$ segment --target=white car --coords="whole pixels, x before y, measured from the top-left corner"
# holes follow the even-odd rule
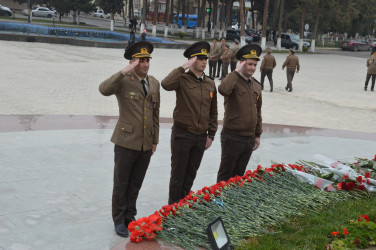
[[[57,16],[57,12],[46,7],[37,7],[37,8],[32,10],[32,16],[35,17],[45,17],[50,18],[54,16],[56,17]]]
[[[12,16],[12,10],[10,8],[0,5],[0,16],[10,16],[8,17]]]
[[[232,25],[232,29],[237,30],[241,29],[240,28],[240,24],[239,23],[235,23],[237,24]],[[245,30],[247,29],[246,24],[244,24]]]
[[[93,16],[96,17],[109,19],[110,18],[110,14],[105,14],[103,10],[98,10],[97,12],[93,13]]]

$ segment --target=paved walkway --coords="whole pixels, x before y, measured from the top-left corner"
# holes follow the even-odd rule
[[[115,235],[111,218],[111,201],[113,166],[113,145],[109,140],[116,122],[117,106],[115,97],[103,97],[98,92],[99,83],[126,65],[121,50],[90,48],[47,44],[19,43],[0,41],[0,66],[2,73],[0,86],[0,249],[110,249],[115,246],[138,247]],[[263,94],[263,115],[265,124],[260,148],[253,155],[247,168],[254,168],[258,165],[269,166],[271,160],[279,162],[292,163],[300,159],[315,160],[314,154],[324,154],[334,159],[352,161],[354,157],[374,157],[376,146],[376,93],[362,91],[365,72],[365,59],[329,55],[300,55],[302,70],[294,78],[294,93],[284,92],[285,74],[280,68],[286,54],[276,54],[278,65],[274,73],[275,92],[270,93],[266,82],[266,90]],[[169,143],[172,112],[175,100],[175,94],[162,90],[160,143],[153,157],[138,199],[138,217],[149,215],[167,203],[167,197],[170,166],[170,154]],[[205,154],[192,190],[214,184],[220,160],[220,143],[218,135],[212,146]],[[154,51],[150,73],[161,81],[174,66],[183,64],[182,51],[158,49]],[[219,119],[223,118],[223,98],[219,96]],[[259,79],[259,71],[255,76]]]

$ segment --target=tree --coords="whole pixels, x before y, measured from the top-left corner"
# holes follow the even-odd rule
[[[280,50],[281,50],[281,40],[282,26],[283,16],[284,4],[284,0],[280,0],[279,15],[278,30],[277,45],[277,49]]]
[[[111,31],[115,30],[114,29],[114,16],[117,12],[118,13],[120,14],[124,6],[123,0],[100,0],[100,4],[99,5],[103,10],[106,13],[110,13],[111,15]]]
[[[262,50],[265,50],[266,46],[266,36],[268,15],[269,1],[270,0],[265,0],[265,3],[263,17],[263,28],[262,37],[261,46]]]

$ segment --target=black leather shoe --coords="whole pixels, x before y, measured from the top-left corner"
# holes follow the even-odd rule
[[[129,233],[125,225],[123,224],[117,224],[119,225],[115,225],[115,230],[118,235],[122,237],[128,237],[129,235]]]
[[[220,77],[219,80],[225,79],[224,78],[224,77]]]
[[[364,87],[364,91],[367,91],[367,87]]]
[[[289,89],[288,92],[292,92],[292,89]]]
[[[371,91],[374,91],[374,89],[371,89]]]
[[[285,87],[285,90],[288,91],[288,87]]]

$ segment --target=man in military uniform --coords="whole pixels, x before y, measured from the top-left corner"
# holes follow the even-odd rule
[[[171,136],[171,174],[169,188],[169,196],[168,203],[171,204],[177,202],[189,194],[201,162],[205,150],[209,148],[211,145],[217,130],[217,93],[214,81],[208,77],[205,76],[204,71],[206,67],[210,45],[206,42],[196,42],[184,51],[184,56],[189,60],[181,66],[173,70],[161,83],[162,86],[166,91],[176,91],[176,104],[173,115],[174,123]]]
[[[224,51],[224,48],[226,43],[226,39],[223,37],[219,40],[221,41],[220,48],[221,52],[220,50],[220,54],[221,56]],[[220,73],[221,69],[222,61],[220,58],[218,61],[217,74],[216,78],[217,77],[220,77]]]
[[[158,81],[152,76],[148,75],[151,56],[153,49],[153,45],[148,42],[137,42],[128,48],[124,54],[125,59],[130,60],[129,65],[100,84],[99,89],[100,93],[106,96],[115,95],[118,101],[119,111],[119,119],[112,136],[111,141],[115,144],[114,153],[114,180],[112,200],[112,215],[115,226],[115,230],[117,234],[123,237],[127,237],[129,233],[127,229],[130,222],[134,220],[137,213],[136,206],[137,197],[142,184],[152,155],[155,151],[158,143],[159,135],[159,128],[160,86]]]
[[[228,74],[228,69],[231,59],[232,53],[229,48],[229,45],[227,44],[225,44],[224,49],[220,58],[221,61],[222,59],[222,75],[220,79],[218,80],[221,80],[227,76]]]
[[[367,74],[365,84],[364,91],[367,91],[368,84],[371,77],[372,77],[372,80],[371,91],[374,91],[376,74],[376,51],[373,51],[371,54],[371,58],[369,59],[367,59]]]
[[[217,67],[217,63],[221,54],[221,49],[219,45],[217,43],[217,39],[215,38],[214,37],[212,41],[213,43],[210,48],[209,59],[209,77],[212,79],[214,79],[216,72]]]
[[[239,42],[236,38],[234,42],[234,47],[231,52],[232,52],[231,61],[230,65],[231,71],[232,73],[235,69],[238,61],[236,58],[236,53],[238,52],[239,48]]]
[[[267,49],[266,47],[266,53],[267,53],[263,58],[260,68],[261,76],[261,85],[263,90],[264,88],[264,82],[265,76],[267,76],[270,84],[270,92],[273,92],[273,80],[272,78],[273,70],[276,66],[276,61],[274,56],[272,54],[271,56],[272,50],[269,46]]]
[[[287,65],[287,72],[286,70],[287,80],[287,86],[285,87],[286,91],[291,92],[292,92],[292,82],[296,69],[296,73],[299,73],[300,67],[299,61],[298,57],[293,53],[295,53],[291,48],[289,51],[289,55],[286,59],[282,66],[282,71]]]
[[[260,138],[262,131],[262,126],[261,105],[262,107],[261,85],[251,76],[255,73],[257,64],[262,50],[260,46],[255,44],[248,44],[240,49],[235,56],[240,62],[234,72],[231,72],[221,83],[218,88],[219,93],[224,96],[224,103],[225,111],[221,136],[221,146],[222,150],[220,167],[217,176],[217,182],[226,181],[230,178],[238,175],[243,176],[252,152],[258,148],[260,144]]]

